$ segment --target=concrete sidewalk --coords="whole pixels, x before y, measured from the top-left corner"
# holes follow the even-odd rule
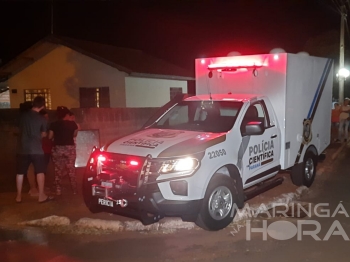
[[[63,182],[66,190],[64,190],[62,196],[56,197],[55,201],[39,204],[36,198],[32,197],[27,194],[23,194],[22,203],[18,204],[15,201],[15,192],[8,192],[0,193],[0,226],[15,227],[28,225],[53,227],[62,231],[70,231],[80,229],[119,231],[156,230],[172,230],[182,228],[192,229],[196,227],[194,223],[184,222],[180,219],[176,218],[164,218],[158,223],[145,227],[139,221],[129,218],[106,213],[93,214],[86,208],[81,194],[73,195],[69,189],[68,177]],[[258,208],[262,203],[266,206],[273,202],[288,203],[297,199],[303,194],[309,190],[304,187],[297,187],[293,185],[288,173],[282,173],[277,176],[282,176],[285,180],[283,184],[272,189],[248,201],[250,207]],[[317,171],[318,176],[327,170],[332,164],[346,144],[334,144],[330,145],[326,151],[327,156],[325,161],[319,163]],[[77,169],[77,175],[80,185],[84,169]],[[235,221],[245,218],[236,216]]]

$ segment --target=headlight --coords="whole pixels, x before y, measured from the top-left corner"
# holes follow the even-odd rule
[[[177,159],[175,160],[170,160],[163,162],[163,163],[160,169],[160,172],[164,174],[175,173],[181,173],[181,174],[185,173],[189,173],[195,170],[198,166],[198,160],[193,158],[188,157],[188,158]]]

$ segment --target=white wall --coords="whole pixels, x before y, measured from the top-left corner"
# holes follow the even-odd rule
[[[182,88],[182,93],[187,93],[187,81],[181,80],[169,80],[148,78],[132,77],[125,77],[126,95],[126,107],[160,107],[167,103],[170,99],[170,87],[178,88]]]

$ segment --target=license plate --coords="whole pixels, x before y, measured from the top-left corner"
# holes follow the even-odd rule
[[[113,201],[99,198],[98,200],[98,204],[101,205],[111,207],[113,207]]]
[[[108,187],[108,188],[112,188],[113,184],[110,182],[106,182],[102,181],[101,184],[101,186]]]

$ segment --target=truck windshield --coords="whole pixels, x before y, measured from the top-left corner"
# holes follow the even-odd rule
[[[235,101],[182,101],[174,107],[150,127],[153,128],[172,129],[183,130],[198,131],[219,133],[229,131],[233,126],[240,109],[241,109],[243,103]]]

